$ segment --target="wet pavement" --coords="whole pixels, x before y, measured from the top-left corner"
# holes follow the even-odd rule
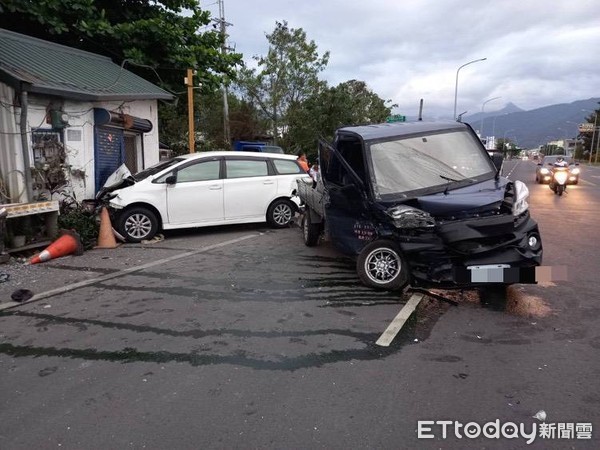
[[[358,283],[353,263],[327,245],[305,248],[297,228],[272,231],[262,226],[229,227],[175,234],[150,249],[136,246],[58,260],[35,269],[40,293],[65,285],[59,273],[71,274],[66,283],[89,282],[81,287],[7,310],[0,314],[0,448],[10,448],[425,448],[598,448],[600,431],[600,388],[598,384],[600,338],[596,270],[600,255],[567,220],[557,224],[548,187],[531,185],[533,214],[542,229],[547,264],[576,266],[572,281],[511,287],[504,301],[472,291],[435,291],[455,301],[457,305],[426,297],[389,348],[374,344],[411,295],[370,290]],[[536,411],[546,410],[549,422],[593,422],[593,440],[538,440],[528,447],[522,439],[502,440],[417,439],[417,420],[508,421],[532,425]],[[578,186],[565,198],[564,210],[577,209],[578,223],[588,224],[600,204],[600,194],[594,186]]]

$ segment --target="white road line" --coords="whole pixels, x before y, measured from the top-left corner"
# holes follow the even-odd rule
[[[159,260],[154,261],[138,266],[128,268],[118,272],[87,280],[75,283],[34,295],[31,299],[26,302],[21,303],[15,302],[8,302],[0,304],[0,310],[2,310],[44,299],[56,295],[65,293],[76,289],[112,279],[173,261],[184,258],[240,242],[249,239],[260,236],[260,234],[252,234],[238,238],[209,246],[196,250],[190,251]]]
[[[585,180],[581,178],[580,178],[579,182],[582,182],[589,185],[593,186],[597,186],[596,184],[589,181]]]
[[[517,167],[521,162],[522,161],[517,161],[513,168],[512,169],[508,174],[507,176],[506,174],[506,178],[509,178]]]
[[[414,311],[423,298],[424,294],[413,294],[405,305],[376,342],[377,345],[386,347],[389,346],[410,316]]]

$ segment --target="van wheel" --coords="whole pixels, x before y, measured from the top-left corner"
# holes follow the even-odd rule
[[[292,203],[288,200],[280,199],[273,202],[268,208],[266,217],[267,223],[271,226],[275,228],[283,228],[287,226],[291,223],[295,213],[295,209]]]
[[[158,221],[155,214],[149,209],[142,207],[134,207],[129,209],[128,209],[119,215],[118,226],[119,232],[125,237],[128,242],[138,243],[143,240],[152,239],[158,230]]]
[[[317,246],[318,244],[321,232],[321,223],[311,223],[310,212],[308,209],[304,215],[303,214],[302,225],[303,239],[306,246],[310,247]]]
[[[377,240],[365,246],[358,257],[357,264],[357,272],[360,279],[365,285],[374,288],[389,290],[396,290],[405,287],[409,280],[409,267],[404,257],[398,247],[393,241],[387,240]]]

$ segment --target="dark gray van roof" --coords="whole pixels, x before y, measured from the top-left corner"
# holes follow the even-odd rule
[[[463,123],[452,121],[448,121],[428,122],[419,121],[415,122],[400,122],[358,126],[346,127],[338,129],[336,133],[350,133],[359,135],[364,141],[391,138],[399,136],[456,129],[457,130],[469,128]]]

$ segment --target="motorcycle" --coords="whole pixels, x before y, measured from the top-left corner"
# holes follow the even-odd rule
[[[549,184],[550,189],[557,195],[562,196],[566,189],[566,185],[569,177],[569,168],[565,167],[555,166],[552,170],[552,177]]]

